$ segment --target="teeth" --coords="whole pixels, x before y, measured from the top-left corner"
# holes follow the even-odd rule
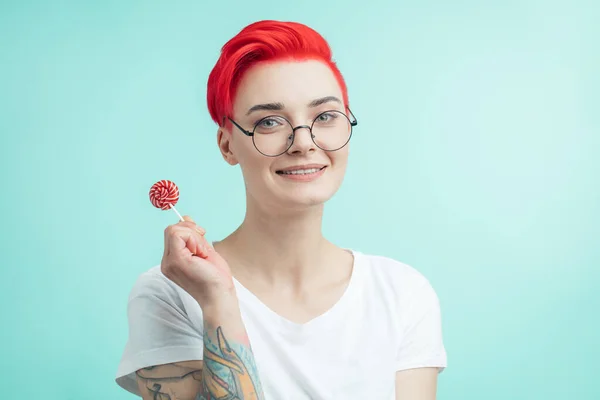
[[[283,174],[292,175],[303,175],[315,173],[321,170],[319,169],[321,168],[314,168],[310,169],[306,169],[289,171],[284,171],[280,172]]]

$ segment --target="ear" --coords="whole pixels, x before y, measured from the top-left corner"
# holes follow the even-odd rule
[[[222,155],[224,159],[228,164],[233,165],[237,165],[238,163],[237,159],[233,153],[231,147],[231,132],[227,131],[223,128],[219,128],[217,135],[217,142]]]

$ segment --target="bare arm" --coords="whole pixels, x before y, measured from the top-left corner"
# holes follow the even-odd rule
[[[438,368],[416,368],[400,371],[396,373],[396,400],[436,400]]]
[[[204,360],[180,362],[137,370],[137,381],[143,400],[202,400],[206,399],[249,400],[262,400],[264,397],[253,355],[245,328],[243,324],[236,299],[227,297],[216,305],[203,307],[204,323]]]
[[[203,361],[197,360],[154,366],[136,371],[138,387],[143,399],[144,400],[196,400],[201,390],[202,378]]]

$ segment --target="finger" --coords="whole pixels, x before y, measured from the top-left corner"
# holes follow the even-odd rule
[[[184,215],[184,219],[189,218],[186,220],[178,223],[178,225],[183,226],[190,227],[188,228],[195,229],[199,234],[204,235],[206,232],[206,230],[195,223],[190,217]]]
[[[189,253],[205,258],[207,257],[206,239],[195,230],[195,229],[177,224],[171,228],[169,241],[170,251],[179,254],[183,252],[186,253],[185,248]]]
[[[196,241],[197,245],[196,252],[193,254],[195,255],[202,258],[207,259],[209,256],[209,245],[205,238],[201,235],[196,233],[194,237]]]
[[[174,225],[171,225],[164,229],[164,246],[163,257],[167,257],[170,253],[171,244],[171,240],[170,240],[173,235],[173,232],[172,232]]]
[[[189,222],[194,222],[193,218],[187,215],[184,215],[183,217],[184,221]]]
[[[174,230],[174,234],[170,237],[169,243],[170,243],[169,255],[172,257],[186,259],[201,252],[199,241],[197,238],[198,234],[187,228],[179,229]]]
[[[178,227],[183,227],[190,230],[194,231],[201,235],[205,235],[205,231],[202,229],[198,229],[197,225],[192,222],[179,222],[179,223],[171,225],[166,228],[164,232],[164,242],[163,257],[169,256],[171,250],[176,249],[181,249],[184,247],[181,243],[177,243],[177,245],[173,246],[173,238],[179,235]]]
[[[198,235],[194,233],[195,234],[192,234],[186,239],[185,244],[186,249],[191,253],[191,256],[199,256],[205,252],[202,249],[198,239]]]

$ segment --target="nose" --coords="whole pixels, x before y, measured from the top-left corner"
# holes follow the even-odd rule
[[[293,155],[304,154],[316,151],[316,146],[313,140],[313,136],[309,126],[305,125],[295,127],[293,130],[292,137],[293,142],[291,146],[288,150],[288,154]]]

